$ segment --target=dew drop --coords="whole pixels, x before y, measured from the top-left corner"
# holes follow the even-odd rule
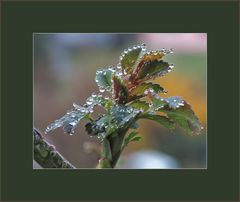
[[[89,111],[91,114],[93,112],[93,108],[90,108]]]
[[[153,93],[154,91],[151,87],[149,90],[150,93]]]
[[[99,74],[103,72],[103,69],[98,69],[96,73],[97,74]]]
[[[149,114],[153,114],[152,115],[156,114],[155,111],[151,110],[150,112],[149,110]]]
[[[113,72],[116,72],[116,69],[114,67],[110,67],[109,70]]]
[[[80,111],[80,112],[85,113],[86,111],[83,107]]]
[[[142,51],[146,51],[146,44],[143,43],[141,46],[142,47]]]
[[[73,106],[75,107],[79,106],[75,103],[73,103]]]
[[[75,103],[73,103],[73,107],[78,110],[81,110],[83,108]],[[71,114],[71,112],[67,112],[67,114]]]
[[[73,126],[77,125],[76,124],[76,122],[70,122],[69,124]]]
[[[60,124],[62,123],[58,122],[53,125],[56,127],[60,127],[62,125]]]
[[[92,102],[88,100],[86,103],[89,105],[93,104],[92,103]]]
[[[98,90],[101,92],[105,92],[105,89],[101,88]]]
[[[118,76],[122,76],[123,75],[122,72],[120,72],[116,75]]]
[[[87,100],[91,102],[93,101],[93,97],[89,97]]]
[[[121,65],[119,63],[117,66],[117,69],[121,69]]]

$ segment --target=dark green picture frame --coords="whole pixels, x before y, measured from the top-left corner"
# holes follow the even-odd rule
[[[1,200],[22,201],[110,201],[173,201],[239,201],[239,196],[239,105],[239,8],[239,2],[233,2],[113,2],[24,2],[6,1],[1,3],[1,158]],[[32,33],[39,33],[49,32],[75,32],[79,33],[116,32],[123,32],[194,33],[208,33],[208,118],[208,169],[204,170],[193,169],[173,170],[32,170],[32,161],[33,85],[33,59],[32,54],[33,48]]]

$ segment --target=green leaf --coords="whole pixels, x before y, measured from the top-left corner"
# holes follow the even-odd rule
[[[178,108],[170,108],[170,107],[166,105],[164,108],[159,110],[160,111],[166,113],[169,118],[170,119],[176,123],[179,126],[185,130],[187,134],[192,135],[201,133],[201,132],[203,128],[198,118],[195,114],[191,108],[191,106],[184,101],[184,106],[182,106]]]
[[[114,100],[115,99],[117,103],[121,104],[125,104],[127,102],[128,98],[128,93],[127,89],[122,80],[118,77],[114,75],[113,76],[113,87],[114,93],[113,91],[114,96]]]
[[[155,121],[160,124],[169,129],[174,129],[175,127],[174,122],[167,117],[159,115],[154,114],[150,114],[144,113],[146,114],[141,114],[139,117],[139,119],[147,119]]]
[[[136,135],[139,133],[135,131],[133,131],[124,139],[123,146],[124,147],[126,147],[130,142],[135,141],[140,141],[141,139],[141,137]]]
[[[139,136],[134,137],[132,140],[131,138],[131,142],[135,141],[139,141],[143,138]]]
[[[151,98],[152,102],[150,105],[153,105],[149,108],[153,111],[155,111],[162,108],[166,105],[167,105],[167,103],[164,98],[162,98],[159,96],[156,95]]]
[[[154,84],[150,82],[151,83],[143,83],[139,85],[138,85],[134,88],[130,90],[130,95],[143,95],[146,90],[151,88],[156,93],[165,92],[163,88],[158,84]]]
[[[85,125],[85,128],[89,135],[96,136],[103,140],[107,137],[110,136],[117,135],[117,131],[129,124],[131,124],[140,112],[140,111],[132,107],[123,105],[116,105],[111,108],[110,113],[102,116],[95,120],[93,120]]]
[[[140,111],[132,107],[123,105],[116,105],[111,108],[110,113],[102,116],[95,120],[93,120],[85,125],[85,128],[89,135],[96,136],[103,140],[105,137],[109,136],[116,135],[116,131],[124,127],[128,124],[132,124],[133,121],[137,116],[140,112]]]
[[[165,55],[166,54],[165,51],[159,50],[155,51],[152,51],[148,52],[143,55],[142,60],[145,62],[149,61],[158,60],[162,59]]]
[[[125,126],[127,124],[132,122],[140,113],[140,111],[130,106],[120,105],[115,105],[117,106],[113,106],[110,113],[112,118],[112,121],[119,127]]]
[[[133,68],[135,64],[138,60],[139,56],[140,56],[143,49],[145,49],[145,45],[140,45],[142,46],[136,46],[129,48],[122,53],[120,57],[120,62],[121,66],[127,73],[131,73],[133,70]]]
[[[138,132],[136,131],[132,131],[125,139],[125,141],[129,142],[133,137],[137,136]]]
[[[64,132],[69,134],[73,134],[74,132],[74,130],[78,123],[83,119],[89,119],[89,115],[92,111],[92,106],[83,107],[78,105],[74,104],[74,109],[70,110],[63,116],[59,119],[56,120],[46,128],[45,133],[47,133],[60,127],[63,127]]]
[[[170,66],[169,63],[162,61],[164,60],[157,61],[159,60],[152,60],[154,61],[145,62],[141,67],[137,73],[135,80],[138,80],[146,78],[144,77],[151,79],[152,77],[161,76],[162,76],[171,71],[171,68],[174,66]]]
[[[109,69],[99,69],[96,73],[95,81],[96,81],[99,87],[100,91],[100,92],[104,92],[105,90],[110,91],[112,90],[112,76],[113,72]]]
[[[148,103],[144,101],[143,101],[138,100],[134,101],[129,105],[137,109],[146,111],[147,109],[148,111],[149,107]]]
[[[150,109],[152,111],[157,111],[164,112],[167,116],[169,119],[182,128],[187,132],[187,134],[193,135],[194,134],[198,134],[201,132],[202,128],[201,124],[198,118],[194,113],[191,108],[191,106],[184,101],[180,96],[174,96],[166,98],[161,98],[160,96],[156,95],[151,97],[152,103]]]
[[[179,107],[184,105],[184,100],[179,96],[174,96],[166,98],[163,98],[157,95],[155,95],[151,97],[152,103],[152,105],[150,109],[154,111],[160,110],[161,109],[165,106],[169,106],[167,107],[174,109],[179,108]]]

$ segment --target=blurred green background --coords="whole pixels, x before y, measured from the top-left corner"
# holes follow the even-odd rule
[[[175,53],[167,56],[165,60],[175,65],[175,69],[164,77],[154,80],[159,83],[168,91],[166,97],[171,96],[180,95],[190,103],[193,109],[200,119],[205,129],[205,134],[198,136],[189,137],[180,130],[175,130],[173,135],[166,129],[155,123],[147,120],[139,121],[140,126],[139,131],[142,138],[142,142],[130,143],[123,153],[122,157],[119,162],[118,168],[165,168],[169,169],[186,168],[207,168],[207,137],[206,133],[207,99],[207,34],[201,33],[159,33],[131,34],[78,34],[74,33],[52,34],[34,34],[34,35],[34,126],[38,129],[43,132],[48,125],[65,114],[67,110],[72,108],[73,101],[79,104],[84,104],[86,99],[93,92],[98,92],[98,88],[94,80],[96,69],[117,65],[121,52],[125,49],[131,46],[143,43],[147,45],[148,50],[154,50],[164,48],[168,49],[173,48]],[[59,152],[76,167],[81,168],[95,168],[99,157],[100,141],[96,138],[91,138],[84,130],[86,122],[83,121],[75,130],[75,135],[71,136],[64,134],[61,128],[56,130],[51,133],[43,136],[51,143],[54,144]],[[102,113],[99,109],[98,113]]]

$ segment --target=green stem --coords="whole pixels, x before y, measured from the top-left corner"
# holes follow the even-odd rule
[[[110,143],[108,139],[106,137],[106,140],[105,138],[101,144],[101,157],[99,161],[99,163],[97,167],[98,168],[112,168],[111,164],[112,158],[112,153]]]
[[[130,127],[136,120],[136,119],[130,122],[124,127],[108,137],[107,138],[103,140],[101,147],[101,157],[98,164],[97,168],[114,168],[116,165],[123,150],[122,144],[123,145],[124,138],[127,132]]]
[[[125,135],[127,131],[120,131],[122,132],[117,135],[117,136],[110,138],[110,142],[112,153],[112,158],[111,165],[113,169],[115,167],[120,156],[122,152],[122,145],[124,138]]]

